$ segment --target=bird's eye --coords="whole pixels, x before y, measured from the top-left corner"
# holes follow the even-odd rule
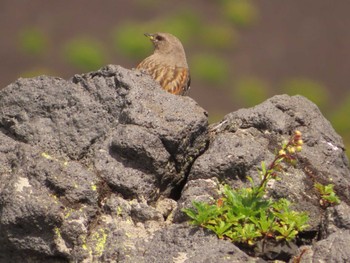
[[[156,37],[157,42],[158,41],[162,41],[164,38],[162,36],[158,35]]]

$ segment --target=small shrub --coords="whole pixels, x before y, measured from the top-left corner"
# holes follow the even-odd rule
[[[260,173],[260,184],[255,185],[252,178],[248,177],[251,187],[237,189],[233,189],[226,184],[223,188],[223,195],[215,204],[211,204],[199,202],[193,202],[194,208],[187,208],[182,210],[191,218],[191,223],[211,230],[216,233],[219,238],[227,238],[236,243],[241,243],[249,245],[253,245],[259,240],[266,238],[272,238],[276,240],[285,240],[290,241],[296,238],[297,234],[308,227],[307,223],[309,218],[306,212],[298,212],[291,209],[291,203],[286,199],[273,200],[265,197],[267,190],[267,182],[272,179],[279,179],[279,173],[285,169],[284,164],[295,164],[296,159],[295,156],[296,152],[301,151],[303,142],[301,138],[301,133],[296,131],[288,142],[284,142],[282,146],[269,166],[262,162]]]
[[[334,191],[333,187],[335,186],[333,184],[323,185],[317,182],[314,185],[314,186],[318,191],[320,195],[320,205],[325,208],[330,206],[339,204],[340,202],[339,198]]]

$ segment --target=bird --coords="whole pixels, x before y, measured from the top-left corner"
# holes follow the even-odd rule
[[[158,82],[163,89],[175,95],[186,95],[190,87],[191,80],[189,68],[187,63],[186,56],[183,46],[179,39],[170,33],[145,33],[144,35],[150,39],[153,44],[154,48],[153,54],[146,58],[137,65],[137,69],[150,75],[154,80]]]

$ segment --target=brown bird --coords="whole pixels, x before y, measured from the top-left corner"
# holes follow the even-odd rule
[[[147,73],[160,84],[163,89],[173,94],[180,95],[185,95],[190,87],[190,74],[183,46],[178,38],[168,33],[156,33],[154,34],[144,33],[152,42],[154,46],[154,53],[142,61],[136,68]]]

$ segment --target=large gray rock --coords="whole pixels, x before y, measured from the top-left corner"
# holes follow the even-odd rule
[[[329,263],[344,262],[348,262],[350,257],[350,251],[348,247],[350,243],[350,233],[349,229],[344,231],[340,231],[332,234],[327,238],[318,242],[313,249],[313,262],[325,262]]]
[[[349,189],[350,181],[348,161],[344,152],[344,146],[341,138],[334,130],[331,125],[322,115],[316,106],[302,96],[293,96],[281,95],[272,98],[261,104],[249,109],[242,109],[227,115],[220,123],[212,125],[210,129],[211,139],[208,149],[195,161],[188,178],[188,182],[206,179],[224,180],[236,188],[247,184],[246,175],[258,178],[258,169],[262,161],[268,163],[273,160],[275,150],[283,140],[288,139],[293,131],[298,130],[302,132],[304,143],[302,152],[298,156],[298,166],[289,168],[287,172],[282,176],[283,180],[274,182],[271,191],[275,197],[286,197],[298,205],[299,209],[308,211],[311,215],[312,230],[317,230],[324,218],[320,216],[324,212],[319,203],[319,197],[313,186],[315,181],[325,184],[334,183],[337,194],[345,200],[350,200],[350,193]],[[181,201],[188,203],[189,199],[193,199],[195,194],[187,194],[186,190],[192,192],[192,188],[186,188]]]
[[[303,132],[305,144],[299,158],[299,166],[288,170],[283,179],[271,186],[271,196],[292,199],[297,210],[308,210],[312,225],[303,238],[310,241],[317,236],[322,240],[309,248],[313,262],[319,262],[324,240],[345,240],[350,225],[349,206],[349,190],[350,174],[341,139],[323,117],[315,105],[302,97],[277,96],[251,109],[243,109],[227,115],[222,122],[208,126],[206,112],[190,98],[172,95],[164,91],[148,76],[116,66],[108,66],[98,71],[75,76],[70,80],[44,76],[30,79],[21,79],[0,91],[0,262],[230,262],[264,262],[264,260],[249,256],[229,241],[219,240],[212,233],[190,226],[181,208],[190,206],[193,200],[206,200],[219,196],[218,185],[224,181],[236,187],[247,185],[246,176],[251,175],[255,180],[260,161],[272,161],[274,148],[296,128]],[[319,198],[312,186],[314,178],[323,183],[332,182],[342,201],[341,205],[323,210],[319,205]],[[336,248],[328,258],[336,261]],[[289,257],[298,253],[294,248]],[[345,253],[342,257],[350,260]]]

